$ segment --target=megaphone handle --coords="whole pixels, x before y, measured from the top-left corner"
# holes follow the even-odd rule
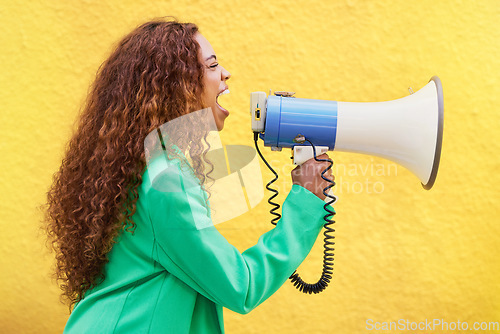
[[[312,146],[307,146],[297,145],[293,147],[292,156],[294,165],[301,165],[308,160],[314,158],[316,152],[316,156],[318,156],[322,154],[327,152],[330,148],[327,146],[314,146],[314,150]]]

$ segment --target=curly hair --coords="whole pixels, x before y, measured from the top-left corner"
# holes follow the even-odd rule
[[[156,19],[138,27],[121,40],[109,57],[100,67],[83,106],[76,129],[69,143],[60,167],[47,194],[45,229],[52,247],[56,254],[56,264],[55,273],[62,291],[62,297],[69,302],[70,307],[82,299],[86,291],[94,287],[104,279],[103,267],[108,261],[107,255],[119,233],[124,230],[133,233],[136,224],[131,219],[135,212],[139,188],[146,166],[144,148],[144,139],[149,133],[168,121],[204,107],[201,99],[204,67],[199,60],[200,47],[195,38],[198,28],[193,23],[181,23],[174,19]],[[202,165],[199,161],[195,161],[195,169]]]

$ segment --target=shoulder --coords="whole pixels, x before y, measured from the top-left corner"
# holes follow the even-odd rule
[[[148,162],[146,170],[143,175],[143,190],[147,193],[152,189],[162,192],[170,192],[185,191],[193,187],[197,188],[200,187],[200,183],[198,179],[195,175],[192,168],[189,164],[186,159],[170,158],[165,154],[156,157]]]
[[[163,228],[167,227],[179,229],[198,229],[213,225],[210,222],[211,213],[207,199],[207,195],[189,164],[176,159],[157,158],[149,163],[143,177],[143,181],[142,190],[144,194],[143,200],[147,201],[148,213],[153,224],[157,224]]]

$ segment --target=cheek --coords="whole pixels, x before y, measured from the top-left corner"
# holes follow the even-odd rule
[[[217,94],[218,93],[219,85],[219,80],[218,82],[217,77],[214,72],[206,74],[206,75],[204,79],[205,86],[205,90],[208,92]]]
[[[202,97],[204,103],[208,106],[214,107],[216,102],[216,98],[219,91],[220,80],[216,77],[216,73],[213,71],[208,71],[204,73],[203,83],[204,87]]]
[[[211,87],[211,83],[209,79],[208,79],[206,75],[203,79],[203,90],[202,95],[205,100],[206,100],[210,97],[212,88]]]

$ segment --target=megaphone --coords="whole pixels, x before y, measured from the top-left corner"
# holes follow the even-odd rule
[[[273,150],[292,147],[294,163],[300,164],[314,157],[318,161],[329,161],[331,167],[333,162],[329,159],[318,160],[317,156],[329,150],[361,153],[382,157],[398,163],[412,172],[419,178],[424,189],[431,189],[436,179],[440,159],[443,133],[443,93],[440,79],[435,75],[422,89],[404,98],[383,102],[343,102],[294,98],[291,92],[275,92],[274,96],[267,97],[264,92],[251,92],[250,110],[256,150],[269,168],[275,175],[274,179],[267,184],[266,188],[275,193],[268,201],[274,207],[270,212],[276,217],[272,220],[273,225],[282,216],[274,211],[281,207],[272,201],[279,191],[268,187],[279,177],[267,162],[259,150],[257,142],[259,137]],[[329,200],[324,207],[328,214],[324,216],[325,223],[323,269],[320,279],[315,283],[305,283],[298,273],[294,272],[290,278],[295,287],[305,293],[318,293],[324,291],[332,278],[333,262],[334,229],[330,226],[335,222],[330,218],[336,213],[327,207],[336,202],[336,197],[327,193],[335,183],[324,177],[325,169],[321,176],[332,184],[322,190]]]
[[[264,145],[276,150],[284,148],[293,148],[294,164],[300,164],[314,156],[311,147],[305,144],[298,144],[296,138],[300,136],[308,138],[315,146],[316,155],[330,150],[368,154],[381,157],[395,162],[409,170],[418,177],[425,189],[431,189],[436,179],[441,153],[443,130],[443,93],[440,79],[436,75],[421,89],[403,98],[382,102],[349,102],[331,101],[296,98],[290,92],[275,92],[275,95],[266,96],[264,92],[251,92],[250,110],[252,118],[252,129],[264,141]]]

